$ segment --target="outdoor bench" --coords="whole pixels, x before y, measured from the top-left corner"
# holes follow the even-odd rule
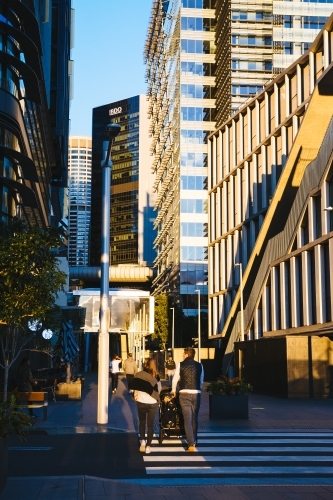
[[[14,391],[7,393],[7,400],[10,400],[11,396],[14,395],[17,401],[19,408],[29,408],[34,409],[39,408],[43,408],[43,420],[45,421],[47,420],[48,392],[24,392]],[[0,401],[3,401],[3,394],[1,391],[0,396]]]

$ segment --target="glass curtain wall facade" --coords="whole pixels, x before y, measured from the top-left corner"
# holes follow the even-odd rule
[[[88,137],[75,137],[73,136],[69,138],[69,170],[68,174],[69,180],[69,223],[68,258],[69,266],[87,266],[89,263],[89,240],[90,228],[91,206],[91,171],[92,149],[92,140]]]
[[[211,338],[224,337],[227,354],[231,357],[234,349],[234,342],[241,339],[252,340],[273,336],[308,333],[321,330],[323,324],[329,322],[326,326],[332,328],[332,287],[330,280],[333,220],[326,208],[332,205],[332,87],[330,83],[333,71],[332,47],[333,37],[333,17],[332,15],[310,50],[267,85],[264,90],[251,100],[214,132],[209,141],[209,333]],[[238,263],[242,263],[242,291],[240,287],[240,269]],[[244,307],[241,311],[241,293],[244,299]],[[245,321],[242,333],[242,316]]]
[[[291,64],[302,54],[307,51],[333,10],[332,0],[320,2],[301,2],[274,0],[265,0],[238,2],[231,0],[217,0],[216,9],[217,26],[216,31],[216,39],[217,51],[216,58],[217,66],[216,87],[217,125],[219,126],[233,114],[250,98],[263,89],[273,77],[285,69]]]
[[[155,241],[157,276],[154,282],[154,294],[167,293],[181,308],[186,315],[198,315],[198,288],[201,294],[201,309],[206,310],[207,304],[207,138],[215,126],[215,0],[173,0],[169,2],[154,1],[145,46],[145,59],[147,66],[150,126],[152,141],[151,152],[153,156],[154,187],[157,193],[155,208],[157,216],[155,225],[158,233]]]
[[[52,127],[52,114],[50,110],[51,92],[46,68],[51,67],[52,55],[51,42],[44,39],[42,31],[50,28],[51,20],[49,9],[52,2],[43,1],[37,2],[30,1],[14,2],[7,0],[0,0],[0,37],[1,41],[0,52],[0,117],[1,121],[0,134],[0,202],[1,218],[6,221],[15,216],[25,219],[28,224],[46,227],[52,222],[52,214],[56,215],[58,222],[62,215],[62,206],[59,200],[54,204],[52,186],[54,180],[59,179],[56,141],[59,131]],[[63,79],[68,87],[69,36],[70,28],[70,1],[65,1],[61,13],[58,25],[63,37],[59,51],[64,63],[64,69]],[[69,94],[64,91],[57,97],[57,106],[62,109],[62,122],[65,129],[62,139],[66,146],[61,165],[67,164],[68,108]],[[59,69],[56,64],[53,68],[54,77],[58,76]]]
[[[121,130],[112,147],[110,236],[110,265],[151,265],[155,257],[153,242],[155,232],[153,226],[155,215],[153,211],[154,197],[152,188],[151,159],[149,148],[147,109],[148,105],[146,96],[141,95],[115,102],[93,109],[92,194],[92,217],[90,255],[90,265],[98,266],[100,262],[101,206],[101,172],[100,165],[102,160],[103,142],[108,141],[105,131],[108,123],[112,122],[121,124]]]

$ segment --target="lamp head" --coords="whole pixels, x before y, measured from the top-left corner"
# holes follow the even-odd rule
[[[106,133],[111,140],[115,139],[118,135],[121,129],[121,127],[119,124],[115,123],[109,123],[106,128]]]

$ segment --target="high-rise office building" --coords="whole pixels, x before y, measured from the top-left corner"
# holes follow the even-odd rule
[[[92,141],[90,137],[72,136],[69,139],[69,168],[68,172],[69,188],[69,202],[68,225],[69,234],[68,247],[68,260],[69,266],[87,266],[89,263],[89,240],[90,228],[91,206],[91,171],[92,149]]]
[[[151,173],[151,156],[149,151],[150,143],[148,135],[148,104],[146,96],[140,95],[108,104],[93,109],[92,164],[92,200],[91,221],[90,266],[98,266],[100,262],[101,216],[101,162],[103,158],[103,146],[108,140],[106,133],[106,127],[108,123],[112,122],[121,124],[121,130],[112,147],[111,194],[110,233],[110,266],[129,265],[151,266],[156,255],[153,245],[155,232],[154,227],[155,215],[154,211],[153,177]]]
[[[32,225],[47,226],[58,221],[62,216],[62,192],[67,184],[67,152],[69,93],[69,76],[71,17],[71,0],[65,0],[12,2],[8,0],[1,0],[0,5],[1,24],[0,29],[1,47],[0,112],[2,125],[0,153],[0,196],[1,218],[5,220],[17,215]]]
[[[307,50],[323,26],[327,18],[333,11],[332,0],[313,2],[301,2],[274,0],[251,0],[245,3],[241,3],[234,0],[217,0],[216,7],[217,26],[216,31],[216,61],[217,65],[216,78],[216,100],[217,114],[216,121],[218,126],[230,117],[242,105],[250,98],[258,92],[276,75],[285,69]]]
[[[210,213],[209,236],[209,330],[211,338],[223,338],[225,349],[224,369],[228,368],[233,355],[235,342],[241,340],[242,352],[234,361],[248,371],[241,375],[257,373],[257,386],[263,387],[265,383],[260,381],[259,365],[267,371],[267,366],[287,367],[287,360],[304,362],[306,377],[317,378],[319,361],[307,372],[311,362],[311,340],[291,346],[290,353],[284,342],[263,343],[261,339],[282,338],[300,335],[332,335],[332,281],[331,277],[333,240],[332,235],[333,226],[332,209],[333,202],[332,165],[332,90],[333,59],[331,50],[333,39],[333,15],[307,52],[280,74],[218,129],[209,139],[209,195]],[[247,344],[244,340],[256,342],[256,348],[245,351]],[[303,378],[301,369],[295,379]]]
[[[157,0],[153,3],[145,47],[145,57],[147,68],[150,126],[152,139],[151,152],[153,156],[154,187],[157,193],[155,207],[157,214],[155,225],[158,232],[155,240],[157,276],[154,282],[154,294],[167,293],[186,315],[198,315],[198,289],[201,294],[201,309],[207,309],[207,137],[215,127],[215,0],[172,0],[168,2]]]

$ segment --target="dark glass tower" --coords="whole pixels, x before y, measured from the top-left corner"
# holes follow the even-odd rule
[[[28,0],[22,1],[0,0],[0,34],[1,38],[0,55],[1,74],[0,85],[0,199],[1,219],[6,220],[17,215],[31,224],[43,227],[50,225],[53,214],[56,223],[62,216],[62,197],[59,193],[67,184],[67,151],[69,111],[69,62],[70,44],[71,0],[36,1]]]
[[[105,132],[107,124],[111,122],[120,123],[121,131],[112,148],[111,194],[110,247],[110,265],[135,265],[144,263],[151,265],[155,257],[155,251],[153,247],[154,233],[153,224],[154,220],[152,187],[153,181],[151,173],[151,157],[149,151],[149,141],[146,96],[137,96],[115,102],[93,109],[92,164],[92,197],[91,220],[90,265],[97,267],[100,263],[101,207],[101,172],[100,167],[102,159],[103,142],[108,140]]]

